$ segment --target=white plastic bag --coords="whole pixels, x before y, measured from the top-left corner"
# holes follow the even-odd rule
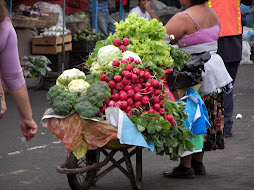
[[[250,59],[251,51],[251,47],[249,43],[250,42],[244,41],[242,43],[242,59],[240,63],[241,64],[251,64],[254,62]]]

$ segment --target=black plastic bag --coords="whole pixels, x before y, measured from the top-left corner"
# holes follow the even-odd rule
[[[211,57],[210,53],[208,52],[201,52],[203,53],[196,54],[192,54],[192,59],[184,65],[184,68],[180,71],[174,71],[168,74],[167,79],[167,80],[170,90],[182,89],[186,89],[196,85],[202,83],[202,73],[204,70],[204,65]]]

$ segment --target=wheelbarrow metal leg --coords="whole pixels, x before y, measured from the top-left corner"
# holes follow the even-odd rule
[[[141,186],[142,178],[142,147],[136,147],[137,150],[136,155],[136,179],[137,183]]]

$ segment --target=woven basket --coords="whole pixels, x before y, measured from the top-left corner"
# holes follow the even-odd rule
[[[42,20],[46,22],[45,27],[49,28],[56,25],[58,21],[59,15],[59,13],[51,12],[47,13],[50,15],[47,17],[40,17],[39,20]]]
[[[45,28],[46,24],[46,21],[42,20],[38,20],[35,24],[35,28],[40,29]]]
[[[12,20],[13,26],[17,28],[31,28],[35,27],[35,25],[38,20],[38,18],[31,17],[21,16],[19,15],[12,18]]]

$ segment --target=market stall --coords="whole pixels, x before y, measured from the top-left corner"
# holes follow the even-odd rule
[[[178,160],[185,150],[192,151],[193,145],[189,138],[194,137],[191,131],[185,127],[185,120],[188,116],[185,112],[185,102],[176,100],[169,88],[167,77],[173,69],[181,69],[189,58],[187,53],[180,51],[177,47],[169,46],[164,40],[166,29],[156,20],[149,21],[134,14],[130,14],[127,20],[119,22],[116,26],[116,33],[103,40],[99,40],[92,52],[88,57],[84,66],[90,72],[86,73],[78,69],[67,69],[56,80],[55,85],[50,88],[47,96],[47,100],[51,108],[46,111],[42,119],[43,127],[49,130],[64,144],[68,151],[66,163],[57,166],[57,171],[68,175],[69,183],[72,189],[88,189],[99,179],[116,167],[130,180],[133,189],[141,189],[142,173],[142,148],[147,148],[159,155],[167,155],[172,160]],[[136,174],[133,169],[130,157],[135,155],[137,159]],[[123,157],[119,160],[113,157],[118,151],[123,152]],[[102,172],[103,167],[110,161],[114,164]],[[102,161],[99,153],[104,154],[104,158]],[[127,169],[120,165],[125,162]]]

